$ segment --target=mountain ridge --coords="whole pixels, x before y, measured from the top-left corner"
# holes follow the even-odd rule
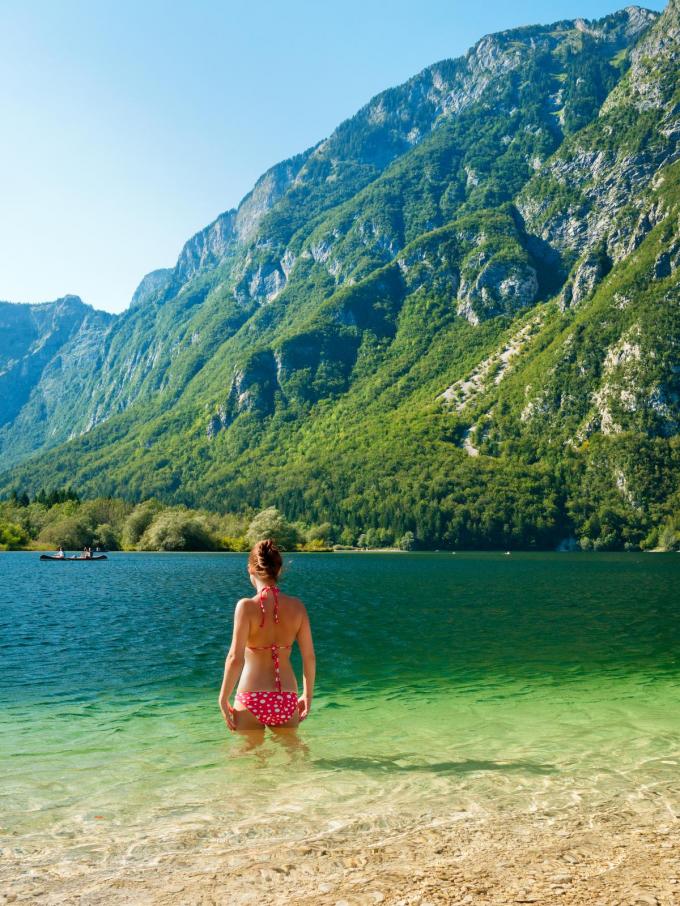
[[[78,388],[80,371],[87,363],[97,359],[97,342],[116,316],[95,309],[82,301],[79,296],[67,295],[52,302],[32,304],[0,302],[0,450],[9,440],[15,454],[29,455],[48,441],[54,444],[66,440],[77,430],[78,420],[74,418],[69,406],[61,403],[62,396],[66,399]]]
[[[350,508],[318,484],[319,474],[332,485],[333,463],[345,442],[324,432],[324,419],[341,416],[356,424],[359,412],[375,410],[362,430],[373,439],[386,418],[404,418],[413,439],[439,432],[450,438],[426,468],[447,474],[442,486],[473,468],[478,486],[518,469],[530,486],[547,489],[565,466],[550,455],[540,464],[528,447],[542,448],[526,418],[518,426],[499,411],[518,402],[501,399],[505,380],[533,356],[532,348],[564,318],[572,318],[671,215],[677,153],[677,3],[671,2],[661,15],[633,6],[597,20],[568,20],[483,36],[464,57],[431,65],[399,87],[382,92],[315,147],[267,171],[235,211],[226,212],[186,243],[175,267],[145,276],[130,308],[106,333],[101,367],[89,386],[87,435],[61,448],[57,475],[74,477],[86,490],[146,494],[222,507],[276,500],[290,515],[357,523]],[[438,543],[444,535],[441,494],[429,491],[409,502],[410,515],[381,504],[370,517],[374,530],[413,531]],[[499,379],[488,408],[442,409],[441,393],[481,371],[490,356]],[[270,482],[255,482],[256,460],[270,464],[272,443],[298,464],[300,482],[315,474],[319,504],[275,468]],[[564,491],[546,491],[546,499],[557,499],[555,514],[531,503],[532,519],[553,524],[553,535],[576,530],[568,499],[578,484],[574,475]],[[672,235],[654,265],[674,280],[677,267]],[[365,468],[372,454],[360,446],[347,453],[346,470]],[[307,433],[321,446],[311,465],[298,460]],[[677,402],[672,377],[664,373],[663,386],[672,425]],[[512,339],[534,316],[540,319],[512,354]],[[362,402],[363,386],[373,387],[382,409]],[[415,464],[402,461],[400,480],[413,485]],[[28,483],[20,468],[7,478],[7,487]],[[413,513],[420,505],[433,513],[419,526]],[[656,192],[651,183],[664,172],[668,191]],[[606,372],[607,346],[597,364],[598,374]],[[362,513],[369,490],[354,494]],[[403,414],[404,393],[418,414]],[[262,436],[251,449],[247,439],[255,428]]]

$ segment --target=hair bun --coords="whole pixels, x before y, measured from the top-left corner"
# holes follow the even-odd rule
[[[262,578],[271,578],[276,579],[282,567],[282,558],[274,540],[272,539],[264,539],[256,544],[253,548],[250,555],[249,562],[254,571]]]

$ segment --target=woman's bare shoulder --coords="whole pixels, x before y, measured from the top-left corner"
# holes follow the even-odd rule
[[[306,611],[305,605],[300,598],[286,593],[283,597],[286,603],[294,609],[298,609],[301,611]]]
[[[238,600],[235,605],[235,612],[241,611],[244,612],[248,612],[253,606],[257,606],[257,602],[255,598],[242,597]]]

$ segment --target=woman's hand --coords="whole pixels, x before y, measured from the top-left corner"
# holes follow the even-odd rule
[[[311,708],[311,701],[308,696],[303,694],[303,696],[298,699],[298,708],[300,716],[300,723],[308,716]]]
[[[232,733],[236,730],[235,719],[235,711],[228,701],[224,703],[220,700],[220,707],[222,714],[229,729]]]

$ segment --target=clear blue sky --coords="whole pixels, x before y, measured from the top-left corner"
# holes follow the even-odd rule
[[[434,61],[459,55],[484,34],[515,26],[575,17],[595,18],[623,7],[625,3],[584,0],[459,2],[455,0],[347,0],[333,4],[318,0],[184,0],[0,0],[0,98],[2,125],[0,148],[0,299],[37,302],[74,292],[96,307],[122,311],[143,274],[156,268],[173,265],[184,240],[241,199],[265,168],[317,142],[380,90],[401,82]],[[651,2],[648,8],[663,9],[665,2]]]

